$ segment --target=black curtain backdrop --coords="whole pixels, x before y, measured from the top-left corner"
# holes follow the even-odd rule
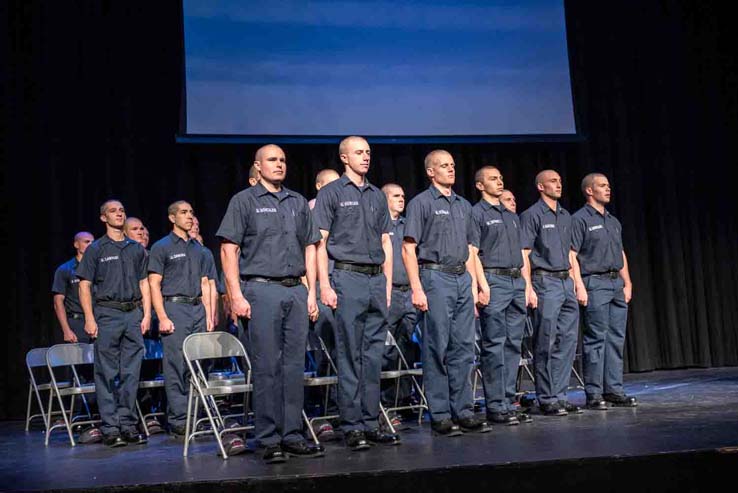
[[[583,142],[562,144],[447,145],[459,167],[457,191],[476,202],[472,179],[475,169],[486,164],[498,164],[522,211],[536,199],[533,179],[538,170],[551,167],[561,172],[565,189],[563,204],[573,212],[583,204],[578,183],[586,172],[603,171],[615,187],[611,210],[621,219],[634,282],[626,355],[629,371],[738,364],[738,213],[731,176],[738,154],[734,138],[738,129],[738,78],[736,49],[738,40],[727,3],[699,0],[594,2],[566,1],[569,48],[576,115]],[[26,395],[25,351],[62,341],[51,305],[50,285],[55,267],[73,255],[72,238],[78,229],[103,234],[96,210],[110,196],[122,200],[131,216],[141,217],[156,240],[168,231],[165,207],[176,198],[189,199],[199,215],[207,245],[218,248],[214,233],[231,195],[244,187],[256,145],[177,145],[174,140],[180,124],[183,62],[181,4],[177,1],[85,1],[73,2],[3,2],[2,63],[3,112],[1,234],[6,287],[0,382],[0,418],[23,415]],[[410,197],[427,186],[421,162],[430,145],[374,145],[371,182],[398,182]],[[340,169],[335,145],[285,145],[289,167],[287,185],[311,198],[314,174],[324,166]]]

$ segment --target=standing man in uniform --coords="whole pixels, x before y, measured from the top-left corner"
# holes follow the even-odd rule
[[[76,275],[76,270],[88,246],[95,240],[91,233],[83,231],[77,233],[74,237],[73,244],[76,252],[75,257],[58,267],[55,273],[52,288],[54,310],[62,330],[64,342],[73,343],[89,343],[93,341],[84,330],[84,315],[79,299],[79,279]]]
[[[213,328],[217,328],[219,321],[219,307],[218,303],[219,297],[219,292],[225,292],[224,289],[219,291],[219,281],[213,253],[209,248],[204,245],[204,241],[200,231],[200,224],[197,216],[192,216],[192,226],[188,232],[189,238],[195,240],[203,247],[206,265],[206,273],[210,287],[210,293],[209,300],[211,324]]]
[[[444,150],[434,150],[427,155],[424,162],[426,173],[431,182],[430,188],[416,196],[408,205],[403,248],[403,259],[412,292],[412,303],[419,310],[425,312],[425,327],[422,337],[422,356],[426,397],[429,404],[433,431],[439,435],[456,436],[465,432],[488,432],[490,428],[486,421],[475,417],[473,410],[473,397],[470,377],[474,359],[474,306],[476,299],[475,262],[472,247],[471,204],[452,190],[455,180],[455,163],[451,154]]]
[[[478,304],[481,326],[481,362],[488,421],[506,425],[515,425],[532,421],[527,413],[517,411],[514,405],[516,386],[526,314],[526,293],[530,288],[529,270],[524,258],[520,241],[520,222],[518,216],[500,203],[503,192],[503,177],[495,166],[484,166],[475,174],[475,185],[483,197],[472,209],[472,224],[474,252],[477,259]]]
[[[510,190],[504,189],[499,199],[503,206],[509,211],[515,214],[517,212],[516,203],[516,199],[514,195]]]
[[[143,246],[125,236],[123,232],[126,216],[122,203],[116,200],[108,200],[100,208],[100,219],[106,226],[106,234],[88,247],[77,269],[79,279],[80,301],[85,317],[85,331],[90,337],[97,338],[95,345],[95,383],[98,406],[102,421],[103,442],[110,447],[124,446],[128,443],[143,444],[148,440],[137,429],[136,401],[141,365],[144,353],[143,334],[149,330],[151,305],[149,285],[147,279],[147,256]]]
[[[339,411],[347,446],[354,451],[369,448],[369,442],[396,445],[400,443],[399,435],[383,432],[379,427],[381,367],[386,336],[388,301],[391,297],[392,275],[392,245],[389,235],[391,226],[385,195],[365,178],[370,166],[370,146],[363,137],[351,136],[342,140],[339,146],[339,156],[345,167],[344,175],[321,189],[316,200],[315,219],[323,237],[317,250],[322,303],[335,310]],[[335,260],[333,274],[329,279],[328,259]]]
[[[302,425],[304,362],[309,320],[318,317],[315,295],[316,243],[321,239],[305,198],[282,185],[287,170],[285,154],[277,145],[266,145],[256,152],[254,164],[262,176],[259,183],[236,194],[231,200],[217,234],[222,239],[221,257],[231,309],[239,318],[250,319],[248,334],[254,382],[254,404],[256,439],[266,448],[263,458],[266,463],[283,462],[287,456],[312,457],[322,455],[321,450],[308,445],[301,433]],[[301,283],[300,276],[307,276],[307,288]]]
[[[567,392],[573,363],[575,356],[578,333],[579,311],[570,270],[574,256],[571,252],[572,220],[570,214],[558,202],[562,193],[562,182],[558,172],[551,170],[543,170],[536,177],[536,186],[541,198],[521,215],[523,252],[529,262],[533,290],[527,294],[533,308],[534,342],[534,359],[536,396],[541,410],[545,415],[562,416],[572,413],[582,413],[581,409],[568,401]]]
[[[388,329],[394,338],[399,349],[407,357],[412,348],[412,342],[411,338],[417,322],[417,314],[412,302],[409,280],[402,259],[402,247],[405,229],[405,218],[401,215],[405,208],[405,197],[404,190],[398,184],[390,183],[383,186],[382,190],[386,195],[391,221],[391,230],[389,234],[392,242],[393,260],[392,289],[388,320]],[[383,370],[389,370],[396,369],[399,355],[394,347],[386,346],[384,356]],[[401,405],[407,404],[410,398],[411,388],[411,383],[408,378],[400,379],[398,399]],[[385,405],[394,406],[396,390],[396,385],[394,382],[383,390],[382,400]]]
[[[135,217],[127,217],[124,227],[124,232],[125,236],[139,243],[147,249],[146,240],[146,229],[144,225],[140,219]]]
[[[583,337],[584,374],[587,409],[607,410],[607,402],[620,407],[637,407],[636,397],[626,396],[623,387],[623,351],[626,331],[628,304],[633,294],[627,259],[622,242],[622,227],[619,221],[607,211],[606,205],[610,203],[611,189],[607,177],[599,173],[590,173],[583,178],[581,188],[587,203],[573,215],[572,249],[578,262],[578,268],[574,268],[578,301],[584,306],[585,329]]]
[[[158,319],[163,348],[163,366],[168,407],[167,412],[170,431],[176,435],[184,436],[187,408],[189,384],[187,366],[182,352],[184,339],[191,334],[213,329],[211,316],[209,275],[212,275],[204,249],[200,243],[189,238],[188,233],[193,223],[193,210],[189,203],[181,200],[173,203],[168,207],[168,219],[173,225],[172,232],[154,244],[149,257],[148,272],[152,303]]]

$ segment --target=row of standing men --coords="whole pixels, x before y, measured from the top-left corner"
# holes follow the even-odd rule
[[[247,337],[253,372],[255,432],[266,462],[281,462],[289,456],[314,457],[323,453],[305,442],[302,432],[304,350],[310,321],[319,318],[319,304],[333,310],[338,378],[337,400],[346,446],[361,451],[374,443],[398,445],[401,438],[380,426],[380,377],[388,319],[395,328],[418,311],[423,312],[422,361],[433,434],[446,436],[489,431],[491,423],[512,425],[532,419],[515,405],[515,385],[527,308],[532,308],[536,394],[541,413],[556,416],[582,412],[566,396],[578,336],[579,304],[585,305],[584,372],[588,408],[598,410],[637,404],[622,388],[622,354],[631,284],[618,221],[605,208],[611,197],[607,177],[596,173],[585,176],[581,188],[588,204],[572,216],[558,204],[563,184],[556,171],[544,170],[535,177],[540,200],[517,218],[513,202],[503,206],[504,183],[499,169],[487,165],[476,172],[475,185],[483,198],[474,206],[454,192],[455,164],[451,154],[440,149],[427,154],[424,164],[431,186],[411,200],[403,219],[404,193],[399,185],[386,185],[380,190],[366,180],[372,152],[366,140],[352,135],[341,142],[338,152],[346,173],[320,188],[312,212],[305,198],[282,185],[287,171],[286,154],[275,144],[260,148],[253,159],[259,182],[233,196],[219,228],[225,289],[231,313],[248,325]],[[76,271],[86,334],[97,336],[95,380],[104,394],[100,407],[105,443],[112,446],[144,440],[136,431],[130,392],[121,390],[139,377],[136,364],[125,366],[149,324],[152,299],[165,343],[165,376],[169,364],[173,384],[167,384],[170,426],[177,430],[177,400],[186,408],[186,382],[180,346],[186,334],[212,328],[211,300],[212,256],[199,242],[188,241],[194,211],[186,201],[174,202],[168,212],[174,231],[154,245],[149,256],[122,233],[126,213],[119,201],[107,201],[100,210],[107,236],[89,245]],[[486,415],[475,415],[470,378],[474,364],[475,310],[481,322],[480,352],[486,405]],[[117,357],[118,368],[104,368]]]

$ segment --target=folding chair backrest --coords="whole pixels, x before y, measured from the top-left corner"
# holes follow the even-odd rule
[[[235,337],[229,333],[219,331],[217,332],[211,332],[192,334],[185,339],[183,346],[183,352],[186,359],[192,361],[206,359],[210,359],[234,357],[242,357],[248,361],[248,358],[241,342]]]
[[[28,351],[26,355],[26,364],[29,369],[31,368],[46,367],[47,365],[46,356],[49,348],[35,348]]]
[[[90,344],[78,343],[70,344],[66,343],[53,346],[47,350],[46,358],[47,364],[49,368],[64,366],[88,364],[94,364],[94,345]]]

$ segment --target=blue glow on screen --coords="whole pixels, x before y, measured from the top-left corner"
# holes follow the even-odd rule
[[[563,0],[503,1],[499,0],[347,1],[184,0],[187,133],[211,135],[267,135],[310,136],[358,134],[368,136],[544,135],[576,133],[574,120],[567,51]]]

